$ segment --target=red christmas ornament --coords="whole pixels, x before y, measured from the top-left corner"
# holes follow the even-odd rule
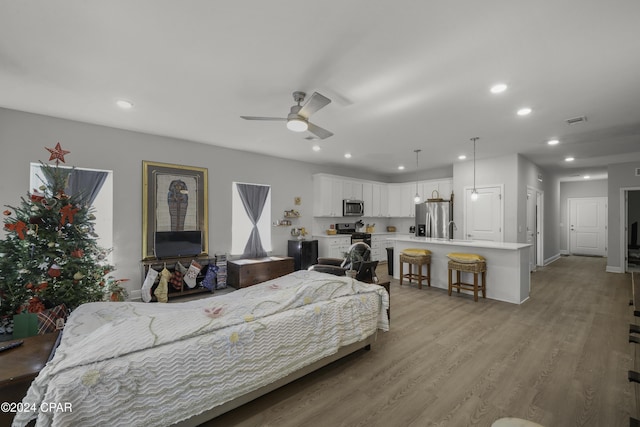
[[[61,269],[60,268],[57,264],[53,264],[49,269],[48,271],[48,275],[53,278],[55,278],[60,277],[61,273]]]
[[[49,161],[54,160],[56,160],[56,164],[59,161],[65,162],[64,156],[70,153],[70,151],[63,150],[61,147],[60,143],[58,142],[55,147],[54,149],[49,148],[45,147],[51,154]]]
[[[81,249],[77,249],[73,251],[72,250],[71,255],[73,257],[80,258],[84,255],[84,251]]]

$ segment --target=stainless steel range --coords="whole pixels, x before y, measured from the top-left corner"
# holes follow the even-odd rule
[[[351,243],[362,242],[366,243],[367,245],[371,246],[371,234],[369,233],[360,232],[356,231],[356,223],[337,223],[335,226],[337,234],[351,234]]]

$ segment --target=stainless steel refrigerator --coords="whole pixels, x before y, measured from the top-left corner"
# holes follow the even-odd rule
[[[428,201],[416,204],[415,227],[415,235],[436,238],[453,238],[452,230],[453,210],[453,203],[450,201]]]

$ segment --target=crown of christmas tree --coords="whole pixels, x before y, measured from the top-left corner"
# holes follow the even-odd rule
[[[70,310],[84,303],[103,300],[105,283],[113,279],[105,276],[113,269],[106,261],[108,250],[99,247],[94,229],[95,217],[90,206],[85,204],[81,194],[67,194],[66,189],[69,177],[74,169],[60,167],[60,162],[65,162],[64,156],[71,152],[62,149],[59,141],[54,148],[46,148],[51,154],[49,161],[55,160],[55,164],[45,164],[41,162],[42,181],[46,183],[39,188],[27,193],[18,206],[9,206],[4,212],[4,228],[7,232],[4,240],[0,241],[0,308],[0,314],[5,315],[19,313],[24,311],[37,312],[64,303]]]

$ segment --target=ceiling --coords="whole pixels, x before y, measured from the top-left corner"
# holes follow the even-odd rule
[[[634,0],[452,1],[325,0],[320,2],[239,0],[233,1],[96,1],[26,1],[0,0],[0,107],[93,123],[326,165],[351,166],[387,176],[417,171],[415,150],[420,148],[419,170],[451,166],[462,153],[472,159],[472,137],[478,136],[477,159],[520,153],[542,167],[566,177],[605,174],[607,164],[640,160],[640,3]],[[287,130],[284,122],[244,121],[240,115],[287,117],[296,90],[321,93],[334,101],[311,117],[312,122],[336,134],[322,141],[307,141],[304,135]],[[488,89],[498,81],[509,85],[505,92],[493,95]],[[131,101],[135,107],[125,111],[114,105],[119,98]],[[569,125],[565,120],[584,115],[587,121]],[[527,105],[533,112],[521,118],[515,112]],[[549,138],[561,140],[557,146],[546,145]],[[576,157],[572,163],[564,162],[566,156]]]

